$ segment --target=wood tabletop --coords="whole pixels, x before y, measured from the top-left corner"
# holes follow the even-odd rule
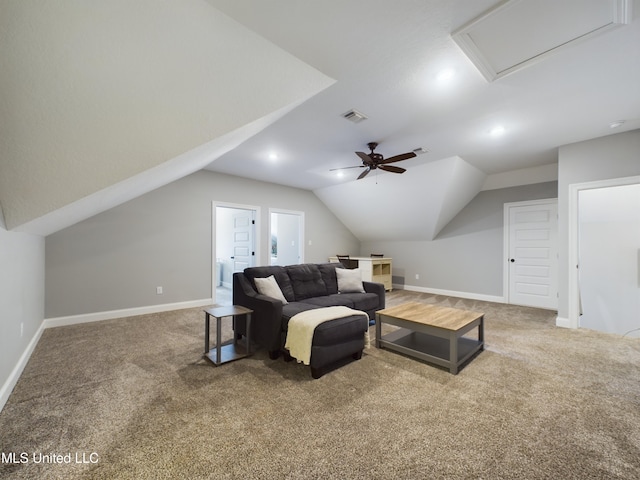
[[[382,315],[410,321],[449,330],[458,331],[484,315],[485,314],[481,313],[453,308],[412,302],[381,310],[375,313]]]
[[[222,306],[217,304],[212,307],[205,309],[204,311],[209,314],[215,317],[221,317],[237,315],[252,313],[253,310],[240,306],[234,305],[230,305]]]

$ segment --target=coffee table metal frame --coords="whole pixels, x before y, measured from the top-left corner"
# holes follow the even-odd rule
[[[251,316],[253,310],[240,306],[233,305],[229,306],[221,306],[218,305],[204,310],[205,314],[205,335],[204,356],[216,366],[251,355]],[[234,334],[234,338],[223,344],[221,340],[221,325],[223,317],[232,317]],[[235,332],[235,316],[246,315],[246,331],[245,346],[239,342]],[[214,347],[210,349],[210,317],[216,318],[216,343]]]
[[[393,350],[449,369],[450,373],[457,374],[460,367],[477,353],[484,350],[484,314],[439,306],[414,303],[422,318],[413,320],[402,317],[399,308],[408,306],[407,304],[386,309],[376,312],[376,347]],[[456,311],[460,312],[460,318],[456,325],[448,328],[430,323],[429,316],[441,314],[455,315]],[[384,336],[381,335],[382,323],[393,325],[401,328]],[[463,335],[476,327],[478,330],[478,339],[463,337]]]

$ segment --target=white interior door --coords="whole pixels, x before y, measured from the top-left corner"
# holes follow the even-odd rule
[[[250,210],[239,210],[232,215],[233,221],[233,251],[232,260],[233,272],[237,272],[242,271],[246,268],[253,266],[255,253],[253,240],[254,232],[254,212]]]
[[[505,205],[508,231],[507,243],[508,257],[506,270],[507,280],[507,299],[508,303],[548,309],[558,309],[558,300],[557,209],[557,199]]]

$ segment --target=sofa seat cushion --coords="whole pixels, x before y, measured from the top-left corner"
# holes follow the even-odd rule
[[[346,317],[327,321],[317,326],[314,332],[313,341],[313,346],[320,346],[340,344],[355,338],[363,339],[364,332],[368,330],[369,326],[367,318],[361,315],[351,315]]]
[[[291,302],[283,306],[282,311],[282,327],[284,331],[286,331],[290,318],[299,313],[312,309],[321,308],[320,306],[314,305],[310,303],[296,302]]]
[[[328,295],[304,299],[303,302],[308,303],[322,307],[339,306],[344,306],[354,308],[354,303],[353,299],[348,297],[344,295],[336,294],[331,294],[333,295]]]
[[[353,306],[351,307],[357,310],[361,310],[366,312],[380,308],[379,307],[379,297],[374,293],[344,293],[335,296],[344,297],[344,301],[349,301],[353,302]]]

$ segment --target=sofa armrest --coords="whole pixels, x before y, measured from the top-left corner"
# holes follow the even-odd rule
[[[378,295],[379,299],[379,307],[375,310],[380,310],[385,308],[385,288],[383,284],[374,282],[362,281],[365,292],[370,293],[374,293]]]
[[[271,351],[279,350],[281,345],[282,313],[282,301],[257,293],[245,275],[241,272],[233,273],[233,304],[243,306],[253,310],[251,328],[251,339],[255,342]],[[236,333],[246,335],[246,323],[244,318],[238,318],[236,325]]]

